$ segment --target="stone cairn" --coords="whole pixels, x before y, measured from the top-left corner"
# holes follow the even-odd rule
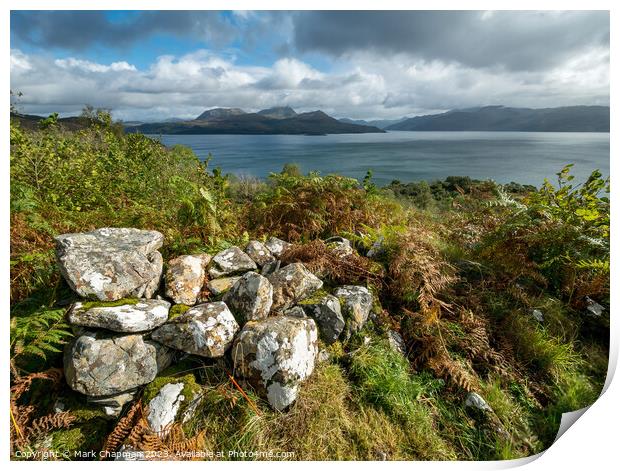
[[[367,321],[373,302],[372,294],[363,286],[341,286],[329,293],[321,290],[324,283],[299,262],[283,266],[279,258],[291,244],[273,237],[263,243],[254,239],[245,248],[231,247],[212,256],[205,254],[183,255],[167,262],[165,273],[162,255],[158,251],[165,240],[160,232],[128,228],[104,228],[86,233],[66,234],[56,237],[58,263],[67,284],[85,300],[73,304],[66,315],[76,336],[63,352],[66,382],[74,390],[86,396],[89,402],[102,406],[109,416],[118,416],[124,405],[133,400],[139,388],[153,382],[160,373],[185,354],[214,359],[230,355],[236,375],[254,387],[274,409],[282,411],[294,402],[303,383],[312,374],[318,359],[318,336],[328,345],[360,329]],[[200,401],[200,394],[180,381],[163,385],[147,405],[149,425],[155,430],[162,430],[175,420],[187,420]],[[353,250],[348,239],[337,238],[331,243],[345,254]],[[175,305],[183,305],[183,309],[171,309]]]

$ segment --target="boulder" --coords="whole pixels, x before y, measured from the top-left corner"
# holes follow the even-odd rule
[[[373,304],[373,299],[372,295],[367,288],[360,286],[348,286],[339,287],[334,291],[334,295],[340,300],[342,310],[347,322],[347,331],[348,335],[358,331],[363,327],[367,320]]]
[[[69,312],[68,317],[69,323],[79,326],[101,328],[117,332],[132,333],[149,331],[163,324],[167,321],[170,307],[170,303],[164,300],[150,299],[138,299],[124,304],[81,302],[75,303]]]
[[[280,312],[290,307],[299,301],[308,297],[323,286],[323,282],[309,271],[302,263],[293,263],[275,272],[267,277],[273,287],[273,299],[272,310],[275,312]]]
[[[235,315],[238,320],[242,323],[252,320],[256,320],[267,317],[270,311],[273,300],[273,288],[268,279],[254,272],[246,272],[224,296],[223,300]]]
[[[329,345],[337,340],[345,327],[345,321],[342,315],[340,303],[339,299],[332,295],[326,293],[320,296],[316,296],[303,300],[298,303],[303,309],[305,313],[316,321],[320,333],[325,343]]]
[[[340,257],[345,257],[354,253],[353,247],[351,243],[348,239],[338,236],[329,238],[324,241],[330,249]]]
[[[271,407],[279,411],[283,410],[295,401],[301,383],[311,375],[314,369],[317,352],[317,331],[315,322],[311,319],[304,319],[282,316],[247,322],[234,343],[232,354],[236,373],[247,379],[265,396]]]
[[[89,396],[107,396],[122,393],[151,382],[170,359],[166,348],[156,342],[148,341],[141,334],[117,335],[99,331],[95,332],[87,331],[78,337],[65,348],[64,359],[64,371],[67,382],[72,389]]]
[[[276,260],[270,251],[264,244],[259,241],[254,240],[249,242],[245,249],[245,251],[256,264],[261,267]]]
[[[157,250],[163,243],[163,235],[156,231],[149,231],[130,228],[102,228],[91,232],[59,235],[56,239],[56,255],[60,270],[70,287],[82,297],[111,301],[118,300],[127,297],[139,297],[152,298],[158,287],[162,273],[163,259]]]
[[[235,246],[233,246],[216,254],[212,259],[208,271],[210,278],[219,278],[224,276],[242,273],[257,269],[256,263],[245,253]]]
[[[601,305],[587,296],[585,298],[586,304],[586,308],[589,314],[599,317],[601,316],[605,309],[604,306]]]
[[[219,278],[209,281],[206,286],[210,293],[216,296],[222,295],[223,294],[232,288],[235,283],[242,277],[239,276],[232,276],[234,277]]]
[[[182,304],[191,305],[196,304],[197,298],[203,286],[205,277],[205,270],[211,258],[208,254],[203,254],[199,255],[187,255],[181,256],[169,261],[165,277],[165,294],[176,304]]]
[[[293,245],[280,239],[275,237],[271,237],[264,244],[267,249],[277,258],[279,258],[285,250],[286,250]]]
[[[303,308],[300,306],[296,305],[296,306],[291,307],[283,311],[283,315],[285,316],[301,318],[306,318],[308,317],[305,312]]]
[[[166,346],[188,353],[206,357],[221,357],[232,343],[234,336],[239,329],[237,322],[225,303],[221,302],[212,302],[195,306],[152,332],[151,337]]]
[[[372,245],[365,256],[372,259],[380,258],[385,252],[384,243],[384,237],[380,236]]]

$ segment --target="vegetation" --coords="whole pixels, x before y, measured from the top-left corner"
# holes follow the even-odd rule
[[[18,122],[11,122],[11,428],[13,451],[55,451],[60,460],[77,450],[114,451],[125,440],[134,447],[171,451],[223,450],[232,452],[212,459],[240,459],[242,450],[273,450],[272,459],[510,459],[538,453],[552,444],[563,412],[584,407],[596,399],[606,378],[609,332],[609,183],[596,171],[582,185],[574,185],[569,165],[558,173],[558,181],[536,188],[451,177],[442,182],[374,186],[370,172],[363,182],[335,175],[303,174],[292,164],[266,181],[224,175],[183,147],[168,148],[139,134],[122,134],[104,111],[86,110],[88,120],[83,129],[68,131],[52,116],[35,129],[23,129]],[[61,348],[74,335],[64,320],[65,309],[76,299],[54,265],[54,235],[106,226],[128,226],[157,230],[165,234],[164,258],[203,251],[211,252],[275,234],[297,244],[283,255],[283,261],[301,261],[326,279],[327,284],[367,284],[377,298],[372,320],[363,331],[326,349],[329,355],[303,387],[296,403],[286,413],[275,413],[250,389],[235,382],[229,360],[209,361],[191,358],[165,374],[165,381],[192,376],[191,388],[201,390],[205,398],[192,422],[176,424],[165,438],[152,434],[144,423],[142,402],[133,403],[116,424],[106,419],[62,382]],[[336,235],[348,237],[362,255],[372,248],[376,255],[371,259],[356,254],[339,258],[322,239]],[[492,416],[476,414],[462,404],[471,390],[482,394],[494,411]],[[392,350],[386,342],[387,329],[397,330],[406,341],[406,357]],[[589,299],[606,307],[603,316],[587,314]],[[186,312],[188,306],[176,306],[170,317]],[[532,315],[535,308],[545,316],[542,323]],[[57,401],[64,403],[65,411],[57,412]]]

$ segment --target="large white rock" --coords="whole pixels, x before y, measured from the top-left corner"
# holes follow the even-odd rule
[[[188,353],[206,357],[221,357],[230,346],[236,333],[240,328],[234,317],[224,302],[211,302],[197,305],[152,332],[151,337],[158,342],[169,347]]]
[[[80,326],[101,328],[117,332],[135,333],[151,330],[165,323],[168,318],[170,303],[164,300],[150,299],[139,299],[132,303],[118,305],[89,307],[91,303],[76,302],[68,314],[69,323]]]
[[[236,373],[247,379],[264,395],[271,406],[277,410],[283,410],[296,400],[301,383],[311,375],[314,369],[317,352],[317,329],[314,320],[282,316],[247,322],[238,336],[233,347],[232,354]]]
[[[165,283],[166,287],[165,294],[176,304],[181,304],[192,305],[196,303],[199,294],[203,286],[206,272],[205,270],[211,258],[208,254],[203,254],[199,255],[187,255],[181,256],[169,261],[165,277]]]
[[[158,287],[162,273],[163,261],[161,255],[157,250],[163,243],[163,235],[156,231],[149,231],[130,228],[102,228],[91,232],[59,235],[56,239],[56,254],[60,270],[69,285],[75,292],[84,297],[112,301],[127,297],[139,297],[152,298]]]
[[[259,267],[263,267],[263,266],[276,260],[269,249],[265,245],[259,241],[254,240],[249,242],[245,249],[245,251]]]
[[[276,257],[279,258],[282,254],[285,251],[293,245],[276,237],[270,237],[264,244],[267,249]]]

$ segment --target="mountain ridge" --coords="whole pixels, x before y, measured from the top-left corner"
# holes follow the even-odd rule
[[[550,108],[515,108],[498,105],[453,110],[440,114],[417,116],[389,126],[385,129],[391,131],[512,131],[535,132],[609,132],[609,124],[610,108],[605,106],[574,106]]]

